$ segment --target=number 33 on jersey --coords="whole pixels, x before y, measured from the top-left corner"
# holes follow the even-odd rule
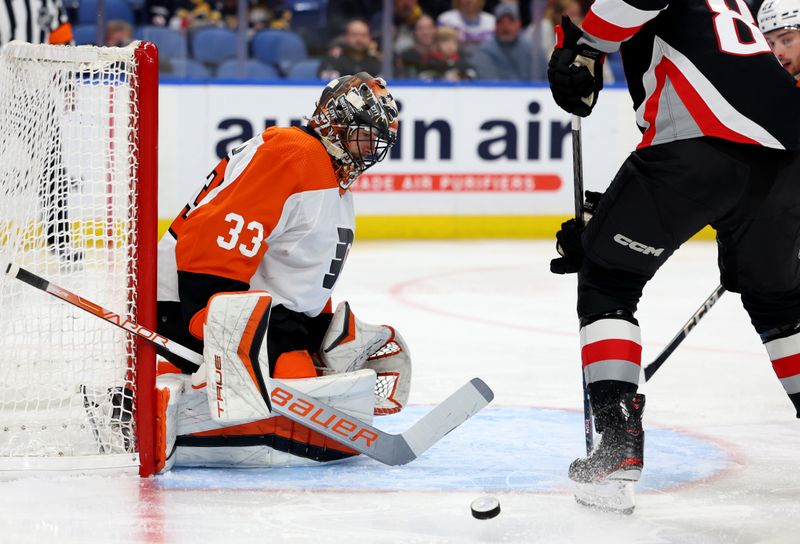
[[[218,164],[194,199],[183,209],[159,244],[159,300],[179,301],[179,289],[182,295],[188,281],[194,290],[209,291],[209,295],[222,290],[267,290],[275,302],[295,311],[317,316],[327,302],[353,241],[354,231],[354,214],[351,193],[340,189],[328,153],[317,138],[302,128],[282,128],[272,127],[235,149]]]

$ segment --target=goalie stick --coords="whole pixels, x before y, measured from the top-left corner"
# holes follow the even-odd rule
[[[270,392],[271,407],[273,411],[384,464],[391,465],[404,465],[414,460],[446,435],[490,403],[494,397],[492,390],[479,378],[473,378],[404,432],[397,434],[387,433],[294,389],[281,380],[273,380],[274,386]],[[52,295],[135,335],[199,365],[204,362],[201,355],[130,320],[62,288],[31,272],[12,263],[0,263],[6,274],[31,286]]]

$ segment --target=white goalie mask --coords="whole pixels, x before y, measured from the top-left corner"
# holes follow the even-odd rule
[[[399,412],[406,405],[410,391],[411,369],[411,361],[408,347],[403,339],[394,328],[386,325],[371,325],[360,321],[353,314],[347,302],[342,302],[337,307],[330,325],[324,337],[319,353],[325,367],[323,371],[327,373],[335,373],[350,372],[366,368],[374,370],[377,376],[375,390],[375,415],[386,415]]]

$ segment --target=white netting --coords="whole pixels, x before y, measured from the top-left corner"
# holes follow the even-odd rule
[[[9,260],[73,292],[131,319],[136,319],[136,242],[135,175],[137,171],[137,84],[134,48],[105,48],[32,45],[15,42],[3,47],[0,57],[0,260]],[[124,454],[135,464],[135,444],[132,440],[132,396],[135,361],[133,341],[126,333],[55,298],[7,276],[0,276],[0,458]]]

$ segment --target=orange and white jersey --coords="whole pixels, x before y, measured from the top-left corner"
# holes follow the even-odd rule
[[[329,156],[321,142],[305,129],[272,127],[230,152],[208,176],[206,184],[176,218],[159,244],[158,301],[180,301],[187,316],[198,317],[211,295],[223,291],[266,290],[272,295],[274,303],[313,317],[321,312],[329,299],[353,240],[355,226],[352,194],[340,190]],[[198,329],[193,321],[190,328],[196,336]]]

